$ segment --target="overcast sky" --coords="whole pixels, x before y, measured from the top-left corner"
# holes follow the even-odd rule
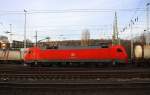
[[[34,41],[35,31],[39,32],[38,33],[38,40],[42,39],[46,37],[50,37],[52,39],[50,40],[76,39],[80,39],[81,37],[81,33],[84,29],[88,29],[90,31],[91,37],[92,39],[103,38],[111,38],[112,30],[112,26],[114,18],[114,12],[117,11],[119,32],[120,30],[121,32],[123,28],[129,25],[129,24],[132,18],[133,20],[137,17],[138,17],[139,21],[134,23],[136,24],[133,27],[133,31],[135,35],[139,35],[142,30],[144,29],[145,25],[145,11],[136,11],[136,8],[144,9],[146,8],[146,4],[150,0],[0,0],[0,34],[8,36],[8,35],[3,32],[8,31],[9,31],[9,24],[12,24],[13,39],[16,40],[23,40],[24,28],[24,16],[23,9],[27,10],[27,38],[33,41]],[[121,36],[119,37],[126,38],[130,37],[129,31],[129,27],[128,29],[119,35]],[[124,9],[129,9],[127,10],[122,10]]]

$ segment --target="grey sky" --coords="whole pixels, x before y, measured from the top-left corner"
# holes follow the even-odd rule
[[[13,39],[18,40],[23,40],[24,22],[24,17],[23,10],[25,9],[27,10],[29,14],[27,14],[27,37],[32,40],[34,39],[35,32],[37,29],[38,33],[38,39],[41,39],[48,36],[53,40],[72,39],[80,39],[82,30],[86,29],[90,29],[89,30],[91,34],[91,38],[95,39],[98,38],[106,38],[111,37],[112,29],[112,25],[114,17],[114,13],[115,9],[134,9],[139,8],[144,9],[146,4],[149,0],[0,0],[0,31],[1,35],[7,35],[3,32],[9,30],[9,24],[12,24],[12,30],[15,35],[13,35]],[[135,26],[140,25],[140,23],[142,28],[136,29],[138,28],[132,30],[137,31],[142,31],[145,23],[145,12],[143,11],[133,11],[135,10],[130,11],[116,10],[117,12],[118,18],[118,22],[119,30],[121,31],[123,27],[128,26],[129,23],[132,17],[139,17],[139,22],[137,22]],[[84,10],[81,12],[80,8],[81,9],[110,9],[110,11],[106,10],[101,11],[93,12],[93,10],[88,12]],[[121,36],[123,38],[129,37],[129,29],[122,33]],[[64,36],[59,36],[62,35]]]

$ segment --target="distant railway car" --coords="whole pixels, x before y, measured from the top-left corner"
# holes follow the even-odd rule
[[[30,48],[27,51],[25,55],[24,61],[29,64],[62,64],[74,64],[72,65],[81,64],[94,64],[99,65],[101,63],[114,63],[112,64],[121,63],[127,63],[128,59],[128,57],[125,50],[123,46],[119,45],[115,45],[117,46],[103,47],[87,48],[80,48],[76,49],[72,48],[62,49],[41,49],[36,47]]]
[[[142,63],[146,64],[150,64],[150,45],[147,45],[137,44],[135,45],[134,46],[134,59],[135,63],[137,63],[142,64]]]
[[[16,63],[22,63],[24,58],[23,59],[24,55],[24,51],[22,50],[6,50],[8,49],[5,50],[1,49],[0,52],[0,62],[1,64],[6,63],[11,63],[9,64]]]

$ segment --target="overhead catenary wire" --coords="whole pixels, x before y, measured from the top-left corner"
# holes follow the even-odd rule
[[[125,8],[127,9],[70,9],[56,10],[28,10],[27,14],[32,14],[30,15],[34,14],[38,14],[53,13],[67,13],[74,12],[79,13],[77,12],[81,13],[79,12],[83,13],[87,13],[92,12],[90,13],[96,12],[94,13],[107,12],[112,12],[116,11],[119,12],[117,11],[122,12],[132,12],[136,11],[145,12],[146,10],[142,8],[137,8],[129,9]],[[25,13],[22,11],[14,11],[0,10],[0,16],[3,15],[17,14],[21,15],[19,14],[23,15]],[[51,30],[54,31],[60,31],[58,30]],[[63,30],[66,31],[71,31],[69,30]],[[91,29],[94,30],[98,30],[96,29]],[[96,26],[92,26],[90,27],[94,27]],[[108,31],[108,28],[107,29]]]
[[[128,12],[141,11],[147,11],[145,9],[139,8],[135,8],[131,9],[71,9],[57,10],[28,10],[28,13],[27,14],[42,13],[61,13],[76,12],[110,12],[121,11],[126,12],[124,11]],[[24,14],[24,12],[22,11],[14,11],[4,10],[0,10],[0,15],[15,14]]]

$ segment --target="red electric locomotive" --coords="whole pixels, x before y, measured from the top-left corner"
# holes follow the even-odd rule
[[[115,45],[115,46],[104,47],[86,48],[70,49],[42,49],[35,47],[29,48],[26,53],[25,56],[24,61],[28,64],[41,64],[39,65],[48,64],[52,65],[55,64],[60,65],[65,64],[65,65],[69,64],[76,65],[86,64],[87,65],[91,64],[98,65],[102,63],[110,63],[114,64],[119,63],[127,63],[128,57],[126,52],[123,46],[119,45]]]

